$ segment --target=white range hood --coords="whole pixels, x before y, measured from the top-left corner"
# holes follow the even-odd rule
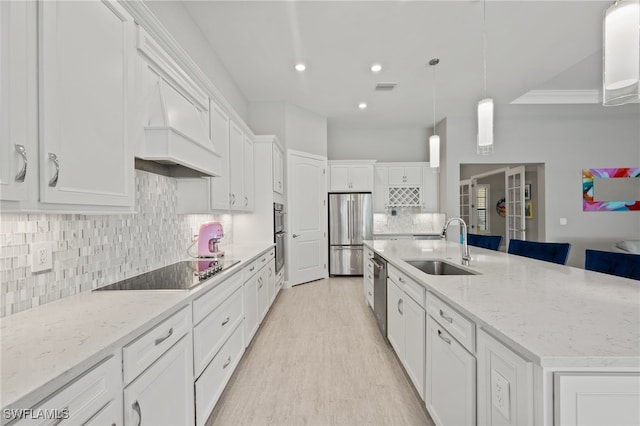
[[[145,136],[143,144],[138,153],[139,158],[165,164],[182,166],[206,176],[215,176],[219,175],[214,166],[219,163],[219,155],[215,150],[213,144],[209,138],[207,124],[208,120],[207,111],[201,111],[191,102],[161,77],[158,77],[152,91],[148,105],[148,115],[144,132]]]

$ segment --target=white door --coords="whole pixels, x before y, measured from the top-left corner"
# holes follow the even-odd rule
[[[134,164],[132,132],[135,44],[134,21],[117,2],[87,2],[47,1],[41,3],[39,12],[40,92],[40,201],[46,203],[80,204],[104,206],[133,206]]]
[[[27,200],[27,186],[37,179],[37,141],[35,107],[37,81],[35,74],[36,47],[35,42],[35,30],[29,22],[29,17],[36,18],[29,14],[30,5],[26,2],[0,2],[0,178],[0,199],[14,201]]]
[[[505,181],[506,193],[505,202],[507,219],[506,224],[507,246],[509,240],[513,239],[526,240],[525,213],[524,189],[525,175],[525,166],[519,166],[506,171],[506,183]]]
[[[466,224],[470,225],[472,216],[471,211],[472,199],[472,179],[460,181],[460,190],[459,199],[460,217],[464,220]]]
[[[327,276],[326,262],[327,250],[326,228],[327,224],[326,187],[326,158],[291,150],[287,150],[287,158],[289,214],[288,253],[288,275],[291,286],[323,278]]]

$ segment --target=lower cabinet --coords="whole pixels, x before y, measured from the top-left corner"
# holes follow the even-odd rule
[[[203,426],[206,422],[220,396],[242,356],[244,349],[243,328],[241,324],[236,329],[210,363],[205,369],[201,376],[196,380],[195,385],[196,425]],[[174,422],[167,422],[166,424],[182,425],[188,423]],[[193,389],[190,389],[190,394],[193,395]]]
[[[478,393],[478,425],[530,425],[534,423],[533,384],[533,368],[532,363],[528,362],[495,339],[483,330],[479,328],[477,341],[478,381],[477,387]],[[562,425],[567,424],[561,421]]]
[[[427,318],[426,389],[425,400],[427,408],[436,425],[476,425],[476,359],[469,352],[428,314]]]
[[[243,287],[244,297],[244,305],[245,319],[244,323],[245,343],[246,348],[250,343],[258,329],[260,323],[258,315],[258,282],[259,274],[257,274],[252,276],[249,280],[245,282]]]
[[[640,425],[640,374],[636,373],[586,372],[556,372],[553,377],[554,391],[554,424],[573,426],[588,424],[593,425]]]
[[[124,425],[194,425],[193,362],[191,334],[188,334],[166,352],[124,390]]]
[[[262,322],[267,313],[270,306],[269,290],[268,285],[268,272],[267,268],[264,268],[257,274],[258,278],[258,316],[259,322]]]

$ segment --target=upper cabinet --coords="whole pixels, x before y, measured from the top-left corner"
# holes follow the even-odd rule
[[[243,169],[244,173],[243,180],[243,202],[242,206],[244,210],[251,211],[254,207],[254,142],[246,135],[244,136],[243,151]]]
[[[221,174],[217,177],[210,179],[210,208],[213,210],[226,210],[230,207],[229,178],[229,139],[230,121],[229,117],[220,106],[219,107],[212,99],[210,102],[210,121],[211,139],[215,148],[219,155],[216,160],[219,164],[216,167]]]
[[[272,150],[273,184],[273,191],[279,194],[284,194],[284,168],[283,153],[277,143],[273,143]]]
[[[421,185],[422,171],[421,166],[404,166],[401,165],[389,167],[389,185],[404,186],[417,186]]]
[[[375,163],[374,211],[383,212],[389,208],[398,207],[419,207],[422,212],[438,212],[438,174],[430,170],[429,163],[424,162],[420,163]]]
[[[332,192],[373,192],[373,167],[374,161],[362,160],[364,161],[329,161],[329,190]]]

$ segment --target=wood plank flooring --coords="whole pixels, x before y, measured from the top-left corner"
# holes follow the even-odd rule
[[[362,285],[362,277],[354,278],[328,278],[282,291],[248,349],[208,421],[206,426],[229,425],[434,425],[394,354],[379,332],[372,312],[365,304]]]

